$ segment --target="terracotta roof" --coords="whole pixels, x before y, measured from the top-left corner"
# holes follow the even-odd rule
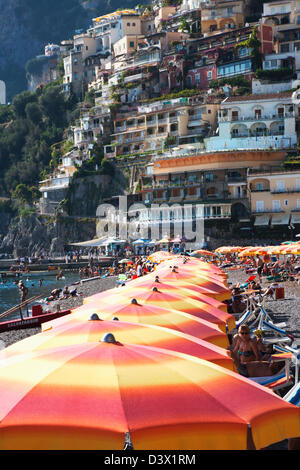
[[[266,94],[255,94],[240,96],[232,96],[222,102],[225,103],[234,102],[247,101],[258,101],[270,99],[280,99],[289,98],[291,97],[293,92],[291,91],[287,91],[285,92],[274,93]]]

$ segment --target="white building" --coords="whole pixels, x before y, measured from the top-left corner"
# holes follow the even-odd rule
[[[299,101],[297,92],[286,91],[279,93],[242,96],[235,96],[227,98],[221,103],[221,107],[218,115],[219,131],[219,135],[206,140],[206,149],[210,151],[227,150],[252,149],[273,149],[292,148],[297,144],[296,123],[296,119],[299,115],[298,107]]]
[[[105,51],[112,52],[112,46],[123,37],[127,35],[141,35],[141,19],[139,13],[134,10],[124,10],[122,11],[118,11],[93,19],[93,26],[88,31],[92,36],[96,38],[96,45],[97,51]]]

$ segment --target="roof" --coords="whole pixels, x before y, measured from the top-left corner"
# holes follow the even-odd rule
[[[232,96],[223,101],[223,103],[235,102],[248,101],[258,101],[272,99],[278,99],[291,98],[293,92],[291,91],[288,91],[284,92],[265,94],[255,94],[240,96]]]

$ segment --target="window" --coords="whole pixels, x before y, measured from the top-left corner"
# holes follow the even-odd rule
[[[214,174],[212,173],[209,173],[205,174],[205,179],[207,182],[211,182],[214,181]]]
[[[284,200],[284,205],[287,206],[288,206],[288,200]]]
[[[297,206],[296,204],[297,209],[300,209],[300,199],[297,199]]]
[[[132,26],[135,27],[136,25],[136,23],[132,23]]]
[[[276,60],[271,60],[271,67],[277,67],[277,60],[275,59]]]
[[[272,203],[272,207],[273,211],[276,211],[274,212],[280,211],[281,206],[280,204],[280,200],[273,200]]]
[[[134,42],[132,41],[130,41],[129,45],[132,49],[134,46]]]
[[[130,26],[130,23],[127,23],[127,26]]]
[[[285,189],[285,182],[283,181],[277,181],[276,184],[276,190],[279,191],[283,192]]]
[[[212,78],[212,71],[208,71],[207,76],[208,80],[211,80]]]
[[[78,74],[76,72],[74,75],[74,79],[77,80],[78,78]]]
[[[282,44],[280,48],[281,50],[281,52],[289,52],[289,44]]]
[[[268,68],[270,65],[270,61],[266,61],[264,62],[265,68]]]
[[[264,201],[256,201],[256,212],[263,212],[264,210]]]

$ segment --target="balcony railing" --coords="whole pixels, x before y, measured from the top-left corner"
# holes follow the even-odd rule
[[[292,113],[276,114],[267,114],[259,116],[260,115],[248,116],[240,116],[236,117],[234,116],[227,116],[219,117],[218,120],[220,122],[234,122],[255,121],[259,121],[278,120],[282,120],[286,118],[295,117],[295,113],[293,111]]]
[[[285,189],[275,189],[271,191],[271,194],[277,194],[294,193],[300,193],[300,188],[289,188]]]

